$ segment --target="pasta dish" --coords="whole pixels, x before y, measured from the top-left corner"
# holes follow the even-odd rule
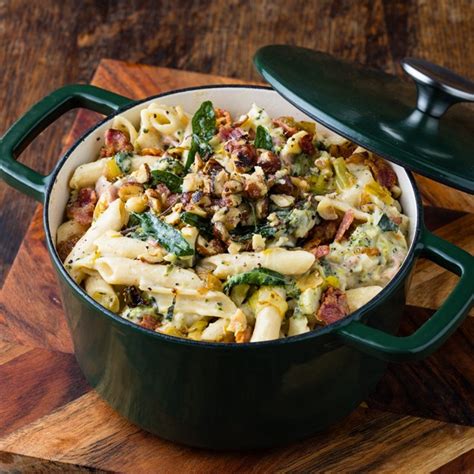
[[[287,116],[272,118],[255,103],[245,115],[232,117],[230,113],[205,100],[192,116],[180,107],[154,103],[141,110],[139,123],[132,123],[124,116],[116,116],[103,138],[98,156],[76,168],[69,182],[70,194],[64,221],[57,231],[57,251],[71,277],[98,303],[122,317],[152,331],[195,340],[244,343],[263,341],[303,334],[341,320],[373,298],[390,281],[400,267],[407,253],[408,217],[403,214],[398,198],[401,193],[396,174],[387,162],[337,135],[322,132],[314,122],[299,121]]]

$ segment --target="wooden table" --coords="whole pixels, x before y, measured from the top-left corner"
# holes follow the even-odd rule
[[[219,455],[180,447],[153,438],[121,420],[90,391],[75,363],[56,288],[43,245],[38,210],[18,255],[36,204],[0,184],[0,281],[8,276],[0,297],[0,469],[40,470],[146,469],[152,460],[162,470],[190,470],[334,470],[413,471],[467,472],[474,467],[474,376],[473,353],[474,320],[470,317],[447,345],[428,361],[391,367],[366,405],[358,409],[345,423],[306,442],[278,451]],[[0,41],[7,38],[12,47],[0,49],[3,87],[0,92],[5,127],[32,103],[53,88],[72,81],[88,80],[101,54],[229,75],[249,80],[258,79],[249,63],[253,50],[268,42],[287,42],[311,46],[399,73],[396,62],[407,54],[432,59],[473,78],[473,35],[474,11],[471,2],[440,2],[435,10],[426,2],[321,2],[301,8],[299,2],[241,2],[241,6],[215,3],[203,10],[203,5],[190,2],[171,10],[164,4],[151,9],[144,1],[135,12],[128,11],[125,2],[87,4],[71,16],[72,2],[54,3],[54,7],[14,1],[0,6]],[[448,192],[421,180],[426,204],[427,220],[432,230],[473,252],[472,234],[474,230],[474,203],[470,196]],[[128,70],[119,92],[137,97],[156,92],[156,88],[208,82],[206,77],[169,72],[105,61],[95,78],[99,84],[116,86],[121,72]],[[452,276],[422,261],[412,287],[402,332],[407,334],[433,313],[453,283]],[[23,161],[46,173],[57,159],[66,128],[72,123],[72,115],[45,133],[26,153]],[[37,283],[24,269],[34,264],[43,270],[39,295]],[[81,116],[73,136],[93,117]],[[130,79],[145,77],[140,86],[132,86]],[[37,328],[35,317],[43,322]]]
[[[0,470],[9,462],[62,469],[79,468],[110,470],[211,471],[268,470],[299,471],[316,470],[340,471],[359,470],[378,472],[425,472],[437,469],[447,472],[460,466],[474,467],[474,364],[472,346],[474,335],[474,318],[469,318],[441,350],[423,362],[391,366],[372,396],[346,420],[335,427],[306,441],[280,449],[258,452],[216,453],[177,446],[150,435],[128,423],[101,401],[84,380],[72,354],[73,348],[62,310],[56,281],[45,247],[41,219],[41,207],[38,208],[0,295],[0,381]],[[171,88],[236,81],[226,78],[105,60],[101,63],[92,82],[125,95],[138,98]],[[454,284],[455,277],[429,263],[420,261],[412,283],[400,334],[408,334],[430,317]],[[474,253],[474,214],[426,206],[427,220],[431,230]],[[99,118],[96,114],[80,112],[66,141],[66,147],[85,129]],[[430,203],[431,186],[421,182],[425,202]],[[456,191],[442,196],[458,202]]]

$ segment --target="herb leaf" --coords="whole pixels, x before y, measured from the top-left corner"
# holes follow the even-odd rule
[[[228,294],[233,286],[243,284],[262,286],[276,286],[285,287],[288,297],[293,298],[298,297],[300,293],[295,284],[294,281],[275,271],[263,267],[261,268],[256,268],[250,271],[234,275],[228,279],[224,286],[224,292]]]
[[[152,170],[151,174],[153,178],[153,185],[156,185],[158,183],[162,183],[166,185],[172,193],[177,193],[181,192],[181,188],[183,181],[183,179],[172,172],[160,170]]]
[[[181,221],[189,225],[196,227],[204,236],[208,237],[212,237],[212,228],[209,222],[204,218],[194,213],[190,212],[183,212],[180,216]]]
[[[398,225],[393,222],[386,214],[383,214],[381,218],[378,223],[378,225],[381,229],[383,231],[397,231],[398,229]]]
[[[261,125],[258,125],[256,131],[256,137],[254,143],[254,147],[259,148],[266,149],[272,151],[273,149],[273,141],[271,136],[267,130],[266,128]]]
[[[285,286],[287,283],[285,276],[279,273],[266,268],[257,268],[250,271],[231,276],[224,285],[224,292],[229,293],[233,286],[241,284],[245,284],[261,286]]]
[[[251,226],[246,226],[238,227],[231,232],[232,240],[239,242],[244,242],[252,239],[254,234],[259,234],[263,237],[273,237],[276,233],[278,229],[274,227],[267,224]]]
[[[142,214],[132,213],[134,221],[138,221],[140,227],[129,236],[142,240],[146,240],[150,238],[154,239],[169,252],[174,254],[179,257],[193,255],[194,251],[187,241],[184,238],[179,231],[156,216],[152,211],[141,213]]]
[[[131,159],[132,155],[130,153],[121,151],[115,154],[114,158],[115,162],[121,171],[121,172],[125,174],[129,172],[131,169]]]
[[[186,172],[194,162],[195,155],[198,151],[202,158],[213,152],[208,142],[215,135],[216,121],[214,108],[211,101],[204,101],[201,105],[192,118],[192,128],[193,134],[191,147],[185,165]]]

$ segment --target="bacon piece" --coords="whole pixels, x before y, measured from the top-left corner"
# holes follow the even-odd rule
[[[67,205],[66,212],[67,217],[74,220],[82,225],[87,226],[92,223],[94,209],[97,202],[97,194],[93,188],[81,188],[76,195]]]
[[[313,253],[317,259],[320,259],[326,256],[330,253],[330,249],[329,245],[320,245],[309,250]]]
[[[219,138],[224,141],[230,141],[228,140],[236,141],[240,140],[242,138],[247,135],[247,132],[239,127],[225,126],[219,130]]]
[[[338,228],[337,221],[328,221],[324,220],[318,225],[312,228],[309,234],[309,240],[305,243],[303,249],[311,251],[318,246],[327,244],[332,242],[336,233]]]
[[[141,321],[139,323],[140,326],[148,329],[155,330],[159,324],[159,322],[155,315],[149,314],[144,314],[142,317]]]
[[[335,236],[334,240],[337,242],[341,241],[344,236],[344,235],[351,225],[354,220],[354,213],[352,209],[349,209],[344,215]]]
[[[267,150],[263,150],[259,155],[257,159],[257,165],[261,167],[266,174],[273,174],[277,172],[281,167],[281,162],[276,154]]]
[[[62,241],[58,243],[56,248],[59,256],[62,262],[65,262],[66,259],[78,241],[81,237],[81,236],[82,235],[79,234],[71,236],[66,240]]]
[[[299,141],[299,145],[303,153],[307,154],[308,155],[313,155],[315,152],[315,148],[313,144],[313,135],[309,134],[307,134],[302,137],[301,137]]]
[[[374,158],[366,160],[366,164],[368,165],[372,172],[376,181],[381,185],[390,190],[399,183],[396,174],[390,165],[384,160],[378,157],[374,157]]]
[[[332,156],[337,157],[349,158],[353,153],[357,146],[357,145],[351,142],[348,141],[342,144],[333,144],[329,146],[329,152]]]
[[[282,128],[284,133],[286,137],[290,137],[296,133],[297,133],[298,129],[294,126],[290,125],[289,120],[289,118],[283,116],[272,120],[273,124],[277,126]]]
[[[322,302],[317,312],[316,318],[328,325],[340,320],[349,314],[349,308],[346,295],[342,290],[329,286],[322,296]]]
[[[129,152],[133,151],[133,147],[125,133],[119,130],[115,129],[108,129],[105,133],[104,137],[105,143],[100,152],[100,157],[107,157],[112,156],[119,152],[124,151]]]

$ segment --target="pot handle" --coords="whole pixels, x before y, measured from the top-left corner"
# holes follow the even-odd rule
[[[467,315],[474,302],[474,257],[467,252],[443,239],[425,230],[422,235],[420,246],[421,255],[436,263],[461,277],[454,289],[439,309],[412,335],[405,337],[397,337],[368,326],[358,321],[354,321],[338,329],[336,333],[345,343],[361,351],[386,361],[397,362],[421,359],[429,355],[439,347],[458,327]]]
[[[46,188],[50,175],[45,176],[24,165],[16,160],[25,148],[45,129],[60,116],[69,110],[80,107],[104,114],[109,114],[130,103],[131,99],[91,85],[76,84],[64,86],[45,97],[37,103],[12,125],[0,140],[0,177],[13,187],[31,196],[37,200],[43,202]]]

